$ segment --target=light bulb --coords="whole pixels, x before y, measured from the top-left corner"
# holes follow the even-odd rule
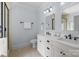
[[[45,14],[46,14],[46,11],[42,12]]]
[[[49,11],[50,10],[46,10],[47,14]]]
[[[50,12],[51,11],[54,9],[50,8]]]

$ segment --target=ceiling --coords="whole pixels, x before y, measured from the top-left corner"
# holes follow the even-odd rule
[[[66,13],[70,14],[68,13],[74,13],[79,12],[79,3],[77,4],[76,4],[65,9],[64,10],[63,12]]]
[[[28,5],[33,7],[38,8],[44,4],[44,3],[48,3],[46,2],[18,2],[23,5]]]
[[[69,3],[67,4],[63,5],[66,7],[68,8],[64,9],[65,14],[66,13],[70,13],[79,12],[79,3],[75,3],[73,6],[73,3]],[[28,5],[34,8],[39,8],[45,4],[48,4],[50,2],[19,2],[17,3],[25,6]],[[70,8],[69,5],[69,4],[70,4]],[[63,6],[62,5],[62,7],[63,7]],[[67,7],[67,6],[68,6],[68,7]]]

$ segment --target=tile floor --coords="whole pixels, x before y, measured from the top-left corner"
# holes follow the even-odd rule
[[[33,48],[30,46],[26,48],[15,48],[9,53],[9,57],[42,57],[39,53],[36,48]]]

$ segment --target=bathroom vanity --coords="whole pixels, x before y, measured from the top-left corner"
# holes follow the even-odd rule
[[[37,44],[37,48],[40,54],[45,57],[79,57],[79,42],[78,44],[79,40],[77,38],[77,41],[76,41],[72,39],[73,40],[69,39],[66,39],[62,37],[54,35],[48,35],[40,34],[38,35]]]
[[[76,10],[71,12],[69,11],[75,8],[74,7],[75,4],[77,6],[75,3],[73,6],[72,5],[71,7],[72,3],[68,3],[70,4],[70,6],[67,4],[69,7],[67,7],[63,9],[63,7],[67,6],[66,5],[60,6],[60,4],[56,4],[55,6],[51,7],[55,10],[52,11],[54,12],[49,12],[45,14],[44,15],[45,19],[44,20],[44,24],[46,25],[43,25],[44,29],[40,31],[45,32],[47,32],[45,31],[51,32],[47,30],[56,31],[58,31],[54,34],[56,35],[52,35],[55,33],[53,31],[50,35],[50,33],[44,34],[38,34],[37,44],[37,48],[39,52],[42,56],[49,57],[61,57],[59,56],[63,57],[61,56],[67,57],[65,56],[69,57],[73,57],[78,56],[79,58],[79,11]],[[54,7],[55,7],[55,9],[53,8]],[[72,9],[70,8],[72,7]],[[47,9],[49,9],[48,7]],[[66,10],[70,10],[68,11]],[[59,32],[61,33],[58,33]]]

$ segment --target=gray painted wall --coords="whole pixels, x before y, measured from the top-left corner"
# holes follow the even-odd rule
[[[43,15],[43,10],[44,10],[50,7],[50,6],[53,7],[56,5],[58,6],[60,4],[52,3],[45,3],[42,7],[41,5],[40,9],[36,9],[30,6],[26,5],[22,5],[19,3],[12,3],[12,7],[11,11],[12,15],[11,14],[12,18],[11,16],[12,19],[11,24],[12,22],[11,26],[12,25],[11,29],[12,27],[12,41],[13,47],[16,47],[14,48],[19,47],[23,47],[27,46],[30,42],[29,41],[36,38],[38,33],[41,32],[44,32],[46,29],[45,25],[46,27],[46,23],[44,22],[46,22],[46,18],[44,14]],[[59,9],[57,10],[56,8],[57,13],[55,14],[57,15],[56,22],[58,24],[55,24],[56,28],[58,31],[60,31],[62,29],[60,28],[60,30],[59,29],[59,28],[58,28],[56,27],[62,27],[61,26],[61,23],[58,21],[61,21],[60,17],[61,19],[60,14],[61,16],[59,7],[55,7]],[[34,22],[33,26],[32,24],[32,29],[30,30],[24,30],[23,25],[24,24],[20,24],[20,21],[29,22]],[[42,31],[41,30],[40,26],[41,28],[41,24],[43,21],[44,25],[44,30]]]
[[[47,24],[51,25],[51,23],[50,22],[48,22],[50,20],[48,19],[48,21],[46,22],[47,19],[47,16],[45,16],[45,14],[42,12],[47,9],[46,9],[51,7],[53,8],[55,7],[55,29],[56,31],[61,32],[62,31],[62,27],[61,26],[62,24],[61,24],[61,14],[62,14],[62,11],[60,7],[60,3],[57,2],[54,2],[54,3],[53,2],[45,3],[43,6],[41,6],[40,11],[41,13],[40,13],[40,20],[41,20],[41,22],[44,22],[44,31],[41,32],[47,31],[48,29],[46,27]],[[50,24],[49,23],[50,23]]]
[[[41,25],[41,23],[44,23],[43,27],[45,28],[42,30],[40,29],[41,34],[42,33],[46,31],[47,30],[46,27],[48,26],[46,26],[48,23],[47,19],[48,20],[47,18],[49,17],[45,17],[47,16],[42,12],[51,6],[52,8],[54,5],[54,3],[48,2],[46,3],[44,3],[40,8],[39,10],[40,14],[39,12],[40,16],[40,24]],[[46,23],[46,21],[47,21],[47,22]],[[49,23],[50,23],[50,22],[49,21]],[[40,26],[40,27],[41,27],[41,26]]]
[[[39,30],[38,31],[39,27],[38,21],[39,23],[38,19],[39,21],[38,17],[38,13],[36,9],[26,5],[27,6],[16,3],[12,3],[12,12],[11,10],[12,16],[12,35],[13,47],[17,48],[15,47],[19,48],[17,47],[21,48],[19,47],[27,47],[27,46],[30,42],[30,40],[35,39],[36,39],[37,35]],[[24,28],[23,24],[20,24],[20,21],[27,22],[31,22],[35,23],[32,25],[32,29],[30,30],[24,30]]]
[[[1,24],[1,1],[0,3],[0,26]]]

